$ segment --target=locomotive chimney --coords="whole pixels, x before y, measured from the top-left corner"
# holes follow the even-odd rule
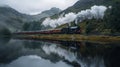
[[[71,23],[67,23],[67,27],[70,27],[71,25]]]
[[[71,23],[68,23],[70,28],[71,24]]]
[[[77,27],[77,21],[79,20],[75,19],[74,23],[73,21],[75,27],[76,25]]]
[[[75,24],[77,25],[78,21],[77,17],[75,20]]]

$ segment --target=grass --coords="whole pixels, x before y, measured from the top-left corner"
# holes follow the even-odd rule
[[[26,37],[36,39],[42,39],[53,40],[57,40],[70,41],[89,41],[102,42],[120,42],[120,36],[110,36],[98,35],[100,36],[95,35],[85,36],[87,35],[73,34],[53,34],[49,35],[27,35],[23,37]]]

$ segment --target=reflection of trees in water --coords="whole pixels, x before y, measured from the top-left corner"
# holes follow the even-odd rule
[[[120,48],[119,44],[111,44],[113,43],[109,44],[105,44],[91,43],[86,43],[86,45],[84,49],[79,51],[82,51],[80,52],[83,58],[84,56],[85,60],[88,56],[92,57],[94,60],[94,57],[98,57],[97,56],[101,58],[103,58],[105,66],[106,67],[120,67],[120,62],[119,64],[120,60]]]
[[[7,63],[14,59],[18,57],[19,53],[19,50],[23,47],[19,46],[21,45],[20,41],[19,43],[16,41],[10,41],[6,44],[1,44],[0,47],[1,45],[0,52],[0,60],[1,58],[0,63]]]
[[[120,67],[120,47],[112,47],[114,48],[109,48],[109,50],[107,50],[105,55],[104,56],[105,63],[106,67]]]
[[[72,42],[71,44],[67,42],[68,43],[62,43],[61,46],[60,44],[58,48],[55,47],[52,47],[51,49],[51,45],[47,46],[46,50],[47,48],[47,50],[49,49],[48,53],[47,51],[46,51],[49,55],[49,53],[53,53],[57,54],[56,53],[61,57],[62,57],[64,56],[65,61],[70,64],[75,63],[73,62],[78,62],[76,63],[81,65],[82,66],[90,67],[88,66],[97,67],[104,67],[104,62],[105,64],[105,66],[110,67],[116,67],[118,65],[119,67],[120,57],[120,49],[117,48],[120,48],[119,46],[114,46],[117,44],[112,45],[114,44],[106,44],[92,43],[86,42],[88,43],[74,43],[78,45],[80,45],[76,47],[78,48],[78,47],[80,48],[75,51],[76,50],[72,49],[70,48],[74,46],[75,49],[75,45],[71,45],[73,44]],[[72,62],[71,62],[69,58],[65,58],[66,57],[67,57],[71,56],[72,59],[72,57],[70,53],[69,55],[69,52],[72,53],[75,53],[73,54],[75,58],[74,58]],[[54,49],[56,48],[56,51],[53,51],[53,49]],[[60,46],[61,48],[63,49],[59,50]],[[107,57],[105,60],[106,55]],[[62,53],[63,55],[60,54]],[[76,54],[77,52],[77,56]],[[64,51],[65,50],[67,51]],[[60,52],[61,51],[63,52]],[[111,65],[113,66],[110,66]]]
[[[1,55],[0,53],[0,60],[1,58],[0,63],[8,63],[16,59],[21,56],[32,55],[37,55],[45,59],[48,59],[52,61],[53,62],[58,62],[60,59],[60,57],[55,55],[46,55],[45,53],[41,48],[41,47],[44,43],[43,41],[41,45],[41,42],[36,42],[32,41],[34,42],[28,41],[23,41],[15,40],[11,40],[8,44],[4,45],[1,45],[4,47],[1,49],[0,50]],[[38,46],[36,47],[31,47],[34,45]]]
[[[34,41],[29,41],[25,40],[27,41],[22,40],[24,41],[16,40],[12,40],[7,44],[5,46],[4,44],[2,49],[0,49],[0,59],[3,59],[1,60],[0,61],[0,63],[9,62],[10,62],[16,59],[21,56],[32,55],[37,55],[44,59],[47,59],[54,63],[61,61],[65,61],[64,62],[75,67],[78,66],[80,67],[81,64],[81,67],[85,66],[88,67],[90,66],[95,67],[102,67],[102,66],[104,67],[104,62],[107,67],[110,67],[111,63],[116,64],[117,66],[117,62],[120,57],[119,52],[120,51],[118,46],[117,47],[108,45],[104,45],[96,43],[92,43],[78,42],[80,43],[76,42],[57,42],[61,44],[56,44],[44,42],[36,41],[38,42]],[[113,63],[115,62],[116,60],[116,63]],[[112,62],[113,60],[114,62]],[[113,59],[114,58],[116,59]]]
[[[0,37],[0,45],[4,45],[8,43],[10,39],[10,37]]]
[[[24,46],[25,48],[34,49],[40,49],[41,47],[41,45],[45,44],[43,42],[39,42],[35,41],[37,42],[32,41],[34,42],[28,41],[24,41]]]
[[[87,67],[92,66],[93,67],[97,67],[95,66],[100,67],[104,67],[104,62],[102,58],[103,57],[96,56],[92,57],[88,54],[87,53],[87,57],[82,56],[80,52],[78,52],[78,49],[76,52],[70,48],[71,49],[63,48],[63,46],[59,45],[61,46],[51,45],[45,45],[44,44],[43,49],[46,53],[46,54],[50,54],[48,55],[52,54],[56,54],[60,56],[60,57],[64,59],[64,61],[68,63],[73,65],[74,66],[78,66],[85,67],[83,66]],[[86,46],[79,46],[81,48]],[[70,47],[72,46],[68,44],[69,48]]]

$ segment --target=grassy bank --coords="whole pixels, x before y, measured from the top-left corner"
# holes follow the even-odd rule
[[[90,35],[90,36],[75,34],[53,34],[51,35],[23,35],[22,37],[36,39],[42,39],[53,40],[57,40],[70,41],[89,41],[102,42],[120,42],[120,36],[111,36],[97,35],[99,36],[95,35]]]

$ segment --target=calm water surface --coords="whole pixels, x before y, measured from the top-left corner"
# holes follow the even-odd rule
[[[0,38],[0,67],[120,67],[120,44],[116,44],[112,43],[106,44],[93,43],[87,42],[66,42],[58,41],[54,42],[30,40],[20,40],[4,38]]]

